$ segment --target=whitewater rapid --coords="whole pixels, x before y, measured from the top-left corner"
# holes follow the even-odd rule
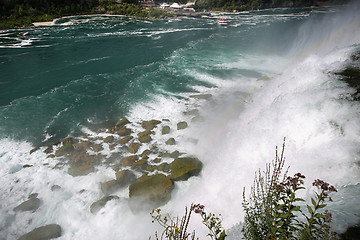
[[[206,52],[206,46],[201,44],[219,35],[214,33],[207,38],[191,42],[185,47],[173,51],[155,71],[136,78],[132,85],[141,84],[142,80],[165,72],[195,80],[195,84],[183,84],[189,91],[170,91],[165,82],[158,83],[148,99],[133,102],[125,116],[132,122],[154,119],[168,119],[171,128],[175,128],[177,122],[185,120],[190,123],[188,128],[181,132],[174,132],[172,136],[178,140],[177,146],[161,146],[170,152],[176,150],[196,156],[205,164],[200,176],[182,182],[176,182],[171,201],[162,207],[162,211],[181,216],[185,207],[193,203],[204,204],[206,210],[222,216],[224,227],[232,233],[228,239],[238,239],[244,214],[241,205],[244,186],[250,190],[256,171],[275,158],[275,146],[281,146],[286,136],[286,166],[290,166],[289,174],[300,172],[305,175],[307,190],[302,192],[302,197],[308,199],[313,195],[312,181],[319,178],[335,185],[339,192],[332,196],[334,202],[328,205],[334,217],[333,228],[340,232],[360,222],[360,210],[356,200],[360,192],[359,156],[360,130],[360,105],[351,98],[356,90],[351,88],[334,73],[344,69],[352,55],[360,50],[360,30],[359,4],[355,4],[349,9],[323,9],[319,13],[305,14],[290,13],[275,15],[271,12],[258,15],[227,15],[230,25],[224,31],[244,25],[251,26],[280,23],[296,18],[306,19],[298,29],[296,36],[284,37],[284,41],[291,39],[290,43],[269,42],[279,49],[285,46],[279,54],[262,52],[265,42],[263,38],[251,46],[260,46],[258,51],[248,52],[239,46],[239,50],[225,49],[216,53],[213,59],[196,56],[196,50]],[[85,176],[73,177],[67,174],[67,168],[57,165],[62,160],[49,158],[41,151],[28,154],[35,147],[28,141],[3,137],[0,141],[1,184],[0,189],[0,239],[15,239],[36,227],[52,223],[60,224],[64,232],[60,239],[146,239],[158,229],[152,222],[148,212],[133,213],[128,206],[128,189],[117,191],[120,201],[111,201],[95,215],[89,212],[91,204],[103,196],[99,184],[113,178],[114,170],[105,166],[97,166],[95,172]],[[189,29],[149,29],[88,34],[85,38],[118,35],[140,35],[158,41],[157,37],[176,32],[206,31],[200,27]],[[16,213],[12,209],[29,197],[36,192],[41,200],[40,208],[35,212]],[[205,239],[206,229],[201,225],[200,216],[193,216],[190,229],[195,228],[200,239]],[[189,98],[194,92],[211,95],[210,100]],[[197,110],[203,121],[192,121],[192,114],[183,114]],[[95,136],[100,134],[84,126],[80,126],[82,132]],[[165,140],[157,128],[156,136],[159,143]],[[54,115],[53,120],[69,110],[65,109]],[[112,59],[111,58],[91,58],[92,62]],[[102,155],[111,156],[109,149],[105,148]],[[217,27],[213,19],[209,19],[207,23]],[[150,69],[156,63],[147,65],[145,69]],[[15,47],[28,46],[24,42]],[[45,126],[53,125],[51,121]],[[56,184],[60,189],[54,190]]]

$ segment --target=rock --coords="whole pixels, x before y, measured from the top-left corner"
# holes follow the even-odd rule
[[[120,186],[123,187],[127,186],[136,180],[136,176],[132,171],[128,170],[123,170],[116,173],[116,179]]]
[[[127,166],[133,166],[133,164],[134,164],[137,159],[138,161],[138,156],[136,155],[131,155],[133,156],[129,156],[123,159],[122,164],[122,166],[126,167]]]
[[[31,154],[36,151],[40,149],[40,146],[36,147],[30,150],[30,154]]]
[[[167,145],[175,145],[176,143],[175,139],[173,138],[171,138],[169,139],[165,142]]]
[[[113,142],[114,138],[113,136],[109,136],[105,138],[104,141],[105,143],[109,143]]]
[[[60,189],[62,188],[58,185],[54,185],[51,187],[51,191],[55,191]]]
[[[35,211],[39,208],[40,204],[40,199],[33,197],[22,203],[13,209],[15,211]]]
[[[73,138],[69,137],[65,138],[62,140],[63,145],[68,144],[68,143],[73,144]]]
[[[90,206],[90,212],[93,214],[95,214],[103,208],[107,203],[108,202],[112,200],[118,200],[119,198],[120,197],[113,195],[109,195],[111,196],[106,196],[95,202]]]
[[[137,134],[139,138],[145,136],[150,136],[148,135],[155,133],[150,130],[146,130]]]
[[[197,109],[192,109],[194,110],[190,110],[184,113],[186,115],[195,115],[195,116],[199,115],[199,110]]]
[[[150,153],[151,155],[152,151],[148,149],[144,150],[140,155],[140,157],[143,157],[141,158],[147,157]]]
[[[148,203],[154,207],[157,207],[167,203],[171,197],[171,192],[174,188],[174,184],[172,180],[166,176],[162,174],[158,174],[150,176],[144,175],[138,179],[133,183],[129,187],[129,195],[130,199],[138,204],[142,205]]]
[[[33,166],[34,165],[25,164],[24,166],[23,164],[23,168],[28,168]]]
[[[157,167],[157,170],[164,172],[167,172],[165,173],[169,172],[170,168],[170,165],[167,163],[165,162],[161,164]]]
[[[44,153],[49,154],[53,151],[53,147],[51,146],[50,146],[44,150]]]
[[[135,154],[138,150],[140,147],[140,143],[132,142],[131,144],[130,142],[129,148],[129,152]]]
[[[187,122],[183,121],[181,123],[180,121],[177,125],[177,130],[181,130],[187,128],[188,126]]]
[[[116,145],[112,144],[114,145],[109,145],[109,150],[111,151],[115,150]]]
[[[148,165],[146,160],[142,159],[138,161],[137,161],[133,164],[133,168],[136,169],[140,170],[144,170],[146,169]]]
[[[30,232],[20,237],[18,240],[47,240],[60,237],[62,232],[61,226],[60,226],[56,224],[50,224],[45,226],[44,226],[37,228],[36,228]]]
[[[163,126],[162,129],[162,135],[165,135],[170,133],[170,127],[168,126]]]
[[[142,125],[143,128],[147,130],[151,130],[157,126],[157,125],[161,123],[161,121],[157,120],[152,120],[148,121],[143,121],[141,125]]]
[[[37,198],[38,197],[38,193],[33,193],[29,195],[28,198],[29,199],[33,198]]]
[[[192,158],[188,157],[189,158],[178,158],[171,162],[170,167],[171,173],[170,178],[175,181],[179,181],[186,180],[191,177],[193,176],[197,176],[201,171],[203,166],[202,162],[196,158]]]
[[[196,116],[192,118],[191,121],[191,122],[195,123],[204,122],[205,121],[204,117],[200,116]]]
[[[90,164],[83,164],[81,165],[72,167],[68,169],[68,174],[69,174],[75,177],[76,176],[83,176],[88,174],[94,171],[94,167]]]
[[[92,149],[94,152],[98,152],[103,150],[103,146],[100,144],[95,144],[92,146]]]
[[[126,118],[122,118],[122,119],[118,121],[115,125],[116,128],[121,128],[125,126],[127,124],[131,122]]]
[[[123,144],[128,143],[132,138],[133,140],[133,136],[127,136],[123,138],[118,141],[118,144]]]
[[[68,154],[72,152],[74,149],[71,143],[67,142],[69,143],[66,143],[55,152],[55,156],[63,156]]]
[[[142,143],[147,143],[151,141],[153,139],[149,136],[141,136],[140,138],[139,136],[139,141]]]
[[[117,131],[118,136],[119,135],[122,136],[126,136],[131,134],[132,133],[131,129],[129,129],[125,127],[122,128]]]
[[[212,97],[212,95],[210,94],[199,94],[197,95],[191,95],[190,98],[199,99],[205,99],[206,100]]]
[[[149,172],[152,172],[156,170],[157,168],[157,166],[153,165],[147,165],[146,169],[145,170]]]
[[[161,162],[161,158],[156,158],[151,162],[156,163],[160,163]]]
[[[119,189],[119,188],[118,184],[116,180],[112,180],[105,182],[101,184],[101,189],[104,194],[104,195],[108,195],[114,192]]]

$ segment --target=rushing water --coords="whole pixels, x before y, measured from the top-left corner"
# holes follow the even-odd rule
[[[156,230],[148,213],[134,213],[129,209],[127,188],[116,193],[122,199],[110,202],[97,214],[91,214],[88,207],[102,196],[99,183],[113,179],[114,171],[106,165],[99,165],[94,173],[75,178],[67,174],[67,167],[55,167],[61,159],[50,159],[41,151],[29,153],[31,149],[45,142],[53,142],[68,136],[76,137],[86,133],[94,137],[101,135],[97,130],[109,126],[125,116],[133,122],[154,119],[168,119],[168,124],[175,130],[177,122],[186,120],[190,127],[180,132],[171,132],[178,142],[176,149],[196,156],[205,164],[201,175],[184,182],[176,182],[172,199],[162,210],[181,216],[185,207],[196,201],[205,204],[208,211],[222,214],[224,227],[232,229],[230,239],[238,239],[240,230],[237,224],[244,219],[241,204],[243,187],[249,187],[252,183],[255,171],[273,159],[275,148],[286,137],[286,157],[291,173],[300,172],[306,176],[307,191],[302,194],[308,199],[314,191],[310,186],[314,179],[321,178],[335,185],[340,191],[333,195],[334,202],[328,205],[334,216],[334,229],[341,231],[360,222],[360,208],[358,202],[360,191],[359,157],[360,153],[360,104],[352,98],[357,92],[336,74],[350,64],[359,67],[359,62],[351,62],[351,56],[360,50],[360,26],[359,3],[347,8],[341,7],[310,9],[281,9],[223,15],[228,21],[228,26],[217,26],[217,16],[193,19],[142,20],[117,16],[92,16],[72,17],[55,20],[52,26],[0,31],[0,227],[0,239],[15,239],[37,227],[53,223],[61,224],[63,231],[62,239],[145,239]],[[28,198],[31,193],[38,193],[41,200],[40,208],[35,212],[14,212],[13,208]],[[213,95],[209,100],[188,97],[199,93]],[[202,116],[203,121],[191,121],[193,109]],[[106,159],[114,153],[106,146],[102,152]],[[206,232],[193,218],[200,235]],[[154,139],[160,143],[164,138],[158,131]],[[52,185],[62,186],[59,191],[51,191]],[[162,146],[171,152],[174,146]],[[33,167],[22,168],[27,164]]]

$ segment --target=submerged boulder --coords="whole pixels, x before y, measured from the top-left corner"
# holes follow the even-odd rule
[[[154,207],[157,207],[167,203],[171,197],[171,192],[174,188],[174,184],[172,180],[168,177],[163,174],[150,175],[152,176],[144,175],[129,186],[129,196],[132,202],[140,206],[147,203]]]
[[[47,240],[60,237],[62,232],[61,226],[60,226],[56,224],[50,224],[45,226],[44,226],[37,228],[36,228],[30,232],[22,236],[17,240]]]
[[[195,158],[187,157],[189,158],[178,158],[174,160],[174,161],[170,163],[170,169],[171,171],[170,178],[175,181],[179,181],[186,180],[192,176],[196,176],[201,172],[203,165],[201,161],[199,159]]]
[[[181,123],[180,121],[177,125],[177,130],[181,130],[187,128],[188,126],[187,122],[183,121]]]
[[[90,164],[82,164],[82,165],[70,167],[68,170],[68,174],[72,175],[73,176],[83,176],[88,174],[94,171],[94,166]]]
[[[110,196],[106,196],[95,202],[90,206],[90,212],[93,214],[95,214],[103,208],[109,201],[114,200],[118,200],[119,198],[118,196],[112,195]]]
[[[101,189],[105,196],[111,194],[120,189],[126,187],[137,179],[136,178],[135,174],[132,171],[128,170],[123,170],[116,173],[116,179],[105,182],[101,184]]]
[[[35,211],[39,208],[40,204],[40,199],[39,199],[35,197],[31,197],[31,198],[24,202],[19,205],[12,210],[17,211]]]

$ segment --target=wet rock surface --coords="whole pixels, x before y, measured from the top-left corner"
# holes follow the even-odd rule
[[[61,236],[62,234],[62,229],[60,225],[54,224],[51,224],[36,228],[28,233],[22,236],[17,240],[47,240],[57,238]]]

